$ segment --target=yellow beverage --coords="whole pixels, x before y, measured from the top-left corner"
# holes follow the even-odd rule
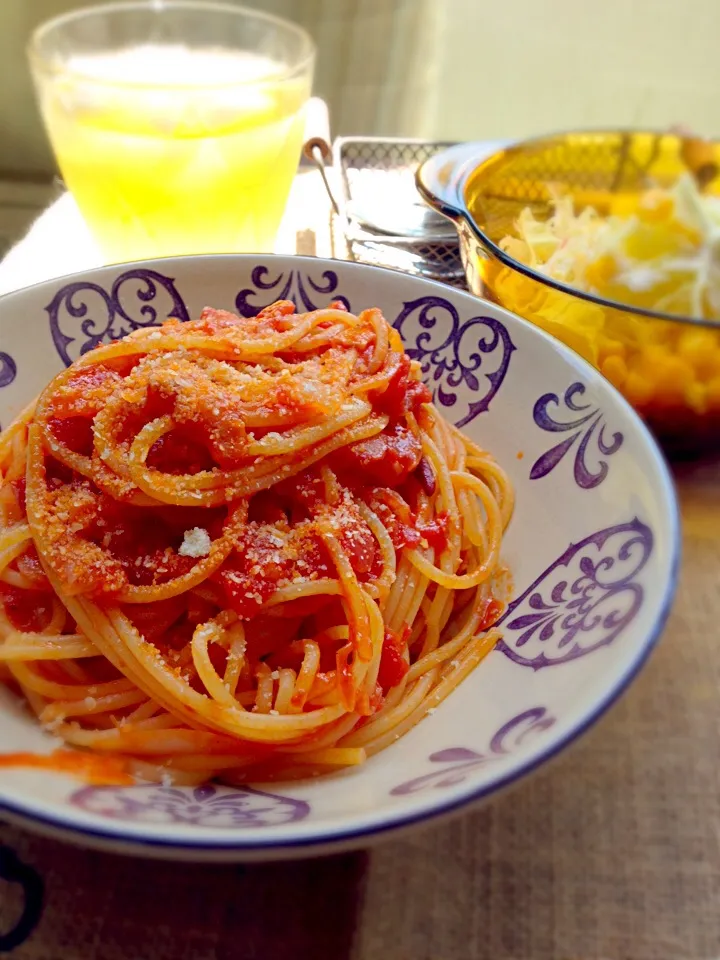
[[[299,158],[310,77],[283,77],[283,65],[253,53],[159,45],[143,45],[119,50],[75,56],[42,90],[41,105],[61,172],[109,262],[196,253],[271,251]]]

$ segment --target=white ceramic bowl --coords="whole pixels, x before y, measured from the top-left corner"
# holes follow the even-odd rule
[[[504,641],[434,714],[361,768],[310,781],[235,790],[220,786],[182,789],[148,785],[121,788],[85,786],[64,775],[18,768],[0,770],[0,814],[39,831],[112,850],[183,859],[232,860],[277,858],[365,845],[372,839],[458,810],[508,786],[554,755],[593,723],[631,681],[659,637],[673,597],[679,554],[677,506],[669,473],[651,436],[625,401],[595,370],[554,339],[498,307],[447,287],[378,268],[302,257],[213,256],[120,265],[60,279],[8,295],[0,300],[0,423],[6,424],[58,371],[89,347],[172,315],[192,318],[207,304],[251,315],[276,298],[291,298],[302,311],[344,296],[353,311],[377,304],[400,331],[410,354],[420,360],[440,411],[495,454],[516,485],[517,505],[503,548],[514,576],[514,597],[503,621]],[[52,741],[6,689],[0,690],[0,751],[49,750]]]

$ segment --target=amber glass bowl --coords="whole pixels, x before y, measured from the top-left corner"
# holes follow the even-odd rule
[[[584,293],[542,275],[509,256],[498,245],[503,238],[514,233],[516,218],[528,206],[539,220],[552,214],[552,190],[559,188],[574,199],[577,212],[590,205],[600,213],[623,206],[623,196],[632,210],[633,197],[653,185],[670,186],[689,168],[707,192],[720,193],[720,144],[690,141],[669,133],[615,130],[564,133],[517,143],[484,159],[478,145],[466,144],[452,147],[426,162],[418,172],[416,184],[429,204],[456,222],[468,284],[473,293],[489,298],[565,342],[600,370],[644,417],[671,455],[693,455],[712,446],[720,447],[720,322],[647,310]]]

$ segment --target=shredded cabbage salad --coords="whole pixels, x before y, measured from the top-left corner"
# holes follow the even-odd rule
[[[669,313],[708,319],[720,319],[720,197],[701,193],[691,174],[685,174],[671,189],[653,188],[631,198],[621,195],[613,199],[609,215],[600,215],[592,206],[575,213],[572,197],[555,196],[553,214],[545,221],[536,219],[530,208],[524,209],[516,223],[516,236],[505,237],[499,244],[510,256],[549,277],[584,291],[622,303]]]

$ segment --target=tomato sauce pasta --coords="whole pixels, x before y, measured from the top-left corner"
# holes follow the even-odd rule
[[[281,300],[249,319],[207,307],[198,319],[137,330],[120,341],[96,347],[56,377],[34,403],[0,434],[0,676],[21,691],[42,725],[73,748],[114,758],[131,777],[188,785],[219,777],[226,782],[304,776],[358,764],[405,733],[448,695],[497,643],[493,625],[502,608],[496,597],[505,577],[499,550],[513,507],[513,489],[495,459],[438,415],[415,362],[377,308],[353,315],[339,303],[303,315]]]

